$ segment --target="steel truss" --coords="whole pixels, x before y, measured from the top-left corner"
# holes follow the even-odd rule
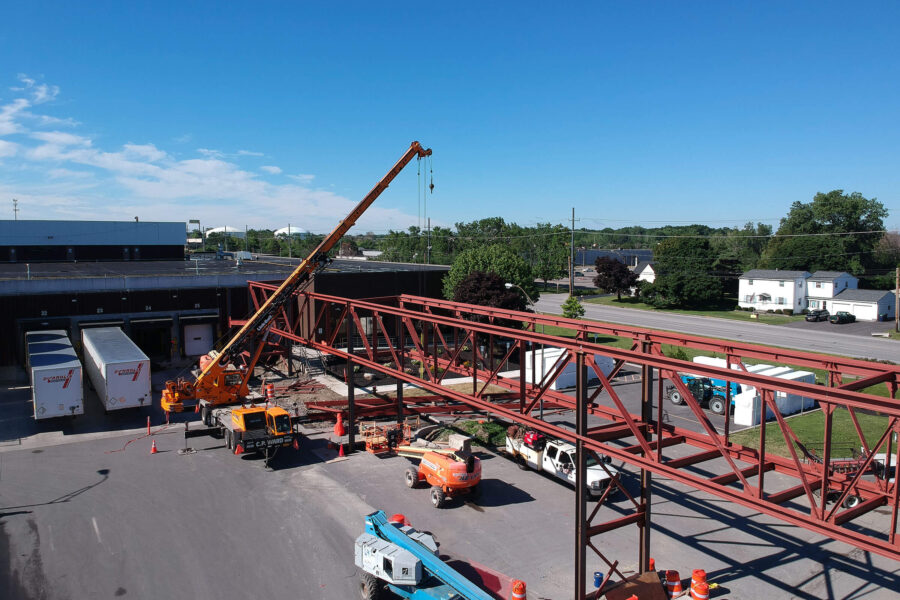
[[[586,453],[607,455],[641,470],[641,494],[634,498],[616,478],[609,492],[618,487],[631,502],[633,512],[602,523],[597,517],[608,493],[588,512],[586,488],[580,482],[576,487],[576,598],[585,598],[588,547],[610,568],[606,579],[620,571],[592,542],[592,537],[632,523],[639,528],[639,569],[648,569],[652,473],[822,535],[900,561],[898,529],[900,446],[891,434],[900,431],[900,402],[896,399],[900,376],[899,366],[560,317],[482,307],[413,296],[355,300],[312,293],[298,293],[295,302],[283,308],[268,333],[283,340],[303,344],[344,360],[349,374],[355,366],[393,376],[397,382],[397,417],[402,418],[405,405],[401,383],[413,383],[450,402],[488,413],[576,444],[578,451],[577,473],[584,473]],[[761,422],[771,413],[790,452],[790,458],[765,453],[767,427],[759,427],[759,450],[734,444],[729,438],[730,420],[726,409],[724,432],[719,432],[679,376],[686,373],[737,382],[759,390]],[[816,400],[824,415],[824,436],[817,454],[801,443],[775,402],[778,394],[787,393]],[[747,359],[771,361],[827,371],[828,387],[754,374],[745,370]],[[834,458],[831,440],[835,413],[846,409],[858,437],[859,456],[852,468]],[[665,423],[662,398],[665,384],[678,389],[703,429],[702,433]],[[614,384],[626,364],[639,366],[641,373],[641,414],[628,413]],[[526,380],[526,351],[538,345],[562,349],[561,358],[539,382]],[[729,369],[669,358],[662,353],[663,344],[725,354]],[[570,363],[577,365],[575,397],[549,388]],[[874,441],[865,439],[858,417],[861,412],[882,415],[884,428]],[[533,414],[546,408],[574,412],[572,427],[545,422]],[[256,309],[277,286],[251,281],[249,294]],[[589,341],[596,335],[617,335],[633,340],[628,350]],[[574,340],[536,332],[537,325],[564,327],[576,333]],[[471,392],[464,393],[441,385],[452,375],[471,382]],[[492,384],[516,393],[518,401],[496,400],[487,392]],[[616,367],[607,375],[597,366],[595,355],[613,357]],[[354,416],[354,387],[349,377],[348,404],[351,436]],[[866,392],[875,386],[884,386],[887,397]],[[589,374],[600,382],[592,392],[587,383]],[[871,511],[887,505],[889,517]],[[526,329],[499,326],[520,321]]]

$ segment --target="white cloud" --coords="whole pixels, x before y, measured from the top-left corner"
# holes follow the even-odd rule
[[[7,157],[14,156],[18,151],[18,145],[12,142],[0,140],[0,157]]]
[[[63,147],[68,146],[90,146],[92,142],[89,138],[64,132],[54,131],[49,132],[32,132],[29,137],[54,145]]]
[[[220,222],[257,227],[279,226],[288,221],[310,231],[329,232],[338,220],[357,204],[331,191],[309,187],[315,177],[311,174],[291,175],[292,183],[273,184],[263,180],[263,174],[281,174],[281,167],[263,164],[258,171],[247,170],[239,164],[241,157],[259,157],[264,153],[240,150],[233,154],[207,148],[198,148],[196,157],[181,160],[152,143],[128,143],[114,149],[99,148],[91,137],[57,130],[35,131],[33,127],[77,123],[73,120],[29,112],[38,102],[48,102],[57,96],[58,89],[22,75],[20,96],[0,106],[0,135],[25,134],[15,142],[0,140],[0,156],[4,156],[4,169],[0,171],[0,197],[17,197],[29,210],[19,215],[24,218],[90,219],[95,218],[131,219],[138,214],[142,220],[179,220],[198,217],[206,223]],[[416,217],[396,210],[372,206],[360,220],[359,227],[374,231],[403,228],[416,222]]]
[[[78,171],[62,168],[50,169],[47,173],[50,178],[57,179],[83,179],[93,177],[92,173],[84,171]]]

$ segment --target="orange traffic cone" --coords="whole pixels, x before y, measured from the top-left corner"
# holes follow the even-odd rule
[[[150,454],[154,454],[158,453],[157,446],[155,440],[152,441],[151,450]]]
[[[292,445],[294,450],[299,450],[299,443],[297,438],[294,438],[293,443]]]
[[[237,455],[243,454],[244,450],[242,444],[238,443],[235,449],[234,454]]]
[[[194,411],[195,413],[199,413],[200,411],[200,405],[198,402],[195,406],[195,410]]]
[[[512,585],[511,600],[526,600],[526,586],[524,582],[520,580],[515,580]]]
[[[649,558],[649,571],[654,571],[656,570],[655,565],[655,561],[653,557]]]
[[[705,582],[700,582],[692,586],[690,593],[692,600],[709,600],[709,585]]]
[[[699,569],[692,570],[692,576],[690,592],[691,598],[695,600],[706,600],[709,596],[709,591],[706,574],[705,570]]]
[[[340,437],[346,434],[342,419],[342,414],[338,412],[337,416],[337,420],[334,426],[334,435]]]
[[[666,570],[666,583],[668,595],[668,598],[672,599],[681,594],[683,591],[679,573],[675,570]]]
[[[339,444],[339,452],[338,456],[340,457],[344,457],[345,455],[343,443]]]

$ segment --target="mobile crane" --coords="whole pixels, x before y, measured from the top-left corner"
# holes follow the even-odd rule
[[[238,453],[245,449],[262,450],[297,444],[288,413],[280,407],[242,407],[224,408],[230,405],[241,404],[249,393],[249,382],[265,345],[265,336],[270,326],[291,299],[294,293],[307,285],[315,274],[326,267],[332,261],[326,255],[338,242],[408,163],[415,157],[420,160],[433,152],[414,141],[396,164],[318,246],[297,267],[219,352],[211,352],[206,360],[201,360],[200,372],[193,382],[183,378],[167,382],[162,395],[161,406],[164,412],[181,412],[186,409],[199,409],[203,424],[223,432],[228,447]]]

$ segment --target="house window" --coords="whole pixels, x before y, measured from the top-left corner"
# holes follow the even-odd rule
[[[749,279],[748,281],[748,285],[753,285],[753,279]]]
[[[777,304],[782,305],[786,304],[786,299],[783,297],[779,297],[777,300]]]
[[[809,308],[814,309],[818,308],[818,301],[814,300],[810,300],[808,304],[809,306]]]
[[[784,287],[784,283],[786,283],[782,280],[780,281],[779,282],[779,287]]]
[[[822,286],[821,282],[816,282],[815,287],[817,288],[821,288]]]

